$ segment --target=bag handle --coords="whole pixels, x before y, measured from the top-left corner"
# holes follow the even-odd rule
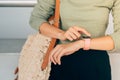
[[[49,63],[49,59],[50,51],[54,48],[56,41],[55,37],[54,39],[53,37],[51,41],[48,49],[43,60],[41,68],[43,70],[47,67]],[[54,24],[53,22],[54,27],[59,28],[59,24],[60,16],[60,0],[56,0],[55,11],[54,20]]]
[[[56,0],[55,12],[54,25],[55,27],[59,28],[59,24],[60,16],[60,0]]]
[[[43,62],[41,68],[43,71],[48,65],[49,61],[49,57],[50,53],[49,52],[53,49],[56,42],[56,39],[54,38],[53,37],[51,41],[48,49],[43,60]],[[56,0],[55,12],[54,16],[54,20],[52,21],[55,23],[53,23],[54,27],[59,28],[60,12],[60,0]],[[14,72],[14,74],[17,74],[19,72],[19,68],[17,67]],[[16,76],[15,80],[18,80],[18,74],[17,77]]]

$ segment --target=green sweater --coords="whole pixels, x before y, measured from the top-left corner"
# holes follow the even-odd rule
[[[105,36],[105,32],[108,25],[109,15],[110,11],[112,11],[114,26],[114,33],[110,34],[110,35],[114,41],[115,45],[115,49],[113,50],[117,50],[120,49],[120,0],[60,0],[60,9],[61,25],[61,29],[66,30],[70,27],[73,26],[77,25],[77,26],[85,28],[86,30],[92,34],[92,38],[98,37]],[[30,25],[34,28],[38,30],[40,25],[44,22],[47,22],[47,20],[50,16],[50,15],[54,13],[55,4],[55,0],[39,0],[38,4],[36,4],[30,18]]]

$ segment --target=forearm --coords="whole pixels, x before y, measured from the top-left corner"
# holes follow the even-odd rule
[[[111,37],[109,36],[105,36],[103,37],[95,38],[91,39],[90,45],[90,49],[99,50],[110,50],[114,49],[114,43]],[[84,44],[84,40],[83,40],[79,42],[83,42],[81,43]],[[84,45],[83,46],[84,48]]]
[[[49,37],[56,38],[62,40],[64,40],[64,36],[62,36],[65,32],[64,31],[53,26],[46,22],[47,23],[44,23],[41,25],[39,29],[40,33],[45,35]]]
[[[112,50],[114,47],[114,43],[111,37],[109,36],[105,36],[103,37],[91,39],[90,49],[104,50]]]

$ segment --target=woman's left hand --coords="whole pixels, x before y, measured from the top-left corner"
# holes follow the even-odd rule
[[[60,44],[58,45],[51,51],[50,56],[50,61],[54,63],[55,64],[59,64],[60,66],[61,62],[62,61],[60,61],[62,56],[68,55],[72,54],[77,51],[81,48],[84,46],[82,45],[84,45],[82,40],[80,40],[75,42],[64,44]]]

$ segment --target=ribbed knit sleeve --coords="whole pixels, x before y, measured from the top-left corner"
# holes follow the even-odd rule
[[[39,26],[40,27],[42,23],[47,22],[47,20],[54,12],[55,4],[55,0],[38,0],[38,2],[35,6],[32,12],[29,23],[30,23],[31,27],[32,27],[37,30],[39,30]]]

